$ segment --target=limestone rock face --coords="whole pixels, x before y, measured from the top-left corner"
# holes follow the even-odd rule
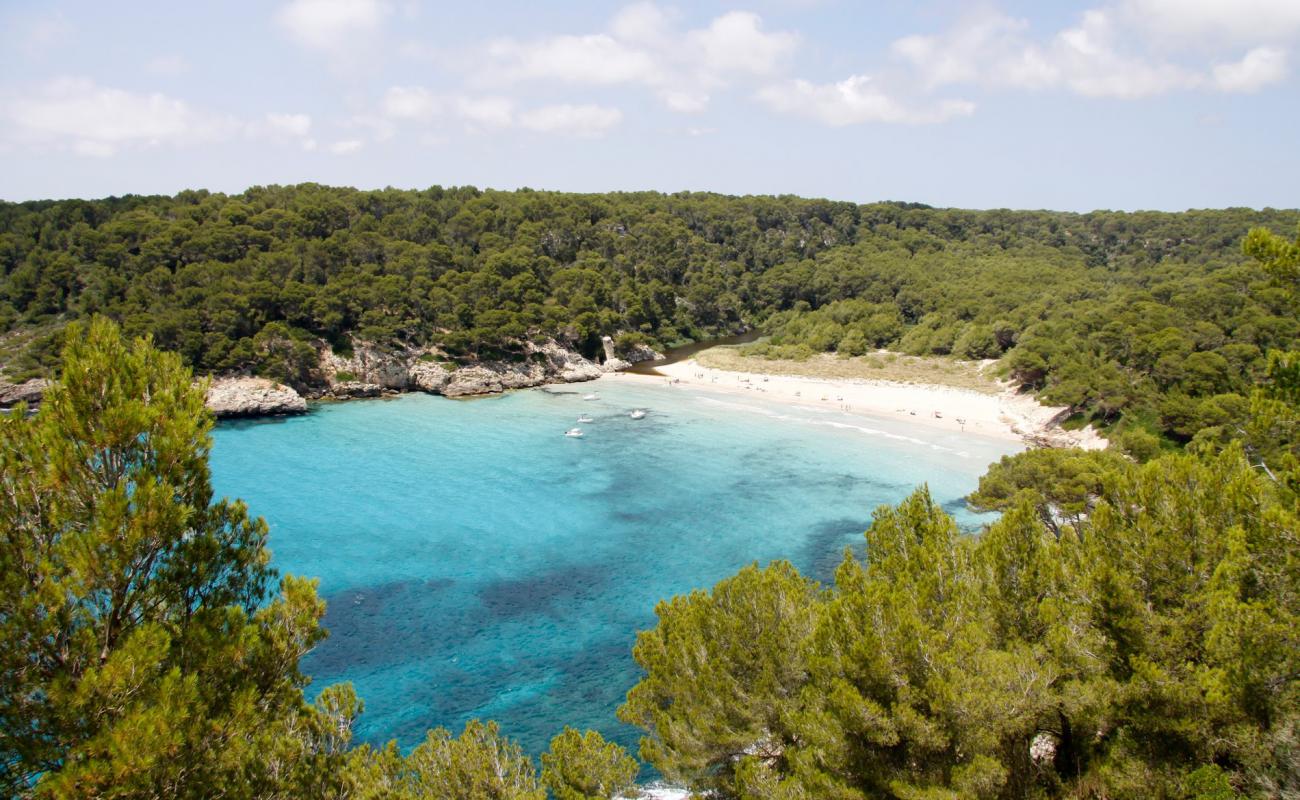
[[[575,382],[595,379],[607,370],[552,340],[539,344],[528,342],[524,343],[524,358],[519,361],[487,361],[450,369],[436,361],[421,360],[431,354],[446,356],[433,348],[400,349],[384,348],[354,339],[352,353],[346,357],[335,353],[326,345],[321,348],[321,368],[329,383],[327,393],[336,397],[369,397],[381,392],[367,388],[373,386],[381,390],[416,390],[453,397],[487,394],[557,382]],[[339,380],[340,374],[348,380]]]
[[[409,368],[408,373],[411,387],[429,393],[440,393],[451,378],[452,372],[437,363],[418,361]]]
[[[540,345],[530,345],[532,351],[543,355],[549,367],[548,371],[563,382],[576,382],[596,379],[603,373],[600,366],[574,352],[567,350],[552,340]]]
[[[627,361],[614,357],[606,360],[601,366],[604,372],[616,372],[626,370],[633,365]]]
[[[459,397],[495,393],[511,389],[523,388],[540,385],[545,382],[547,377],[541,368],[534,364],[507,364],[499,362],[487,362],[487,363],[462,367],[451,373],[448,381],[440,391],[446,397]]]
[[[375,384],[385,389],[404,390],[410,388],[411,382],[408,366],[412,354],[404,351],[382,348],[367,342],[354,340],[351,356],[344,356],[334,353],[330,347],[322,348],[320,361],[322,369],[333,386],[337,382],[335,376],[343,372],[352,376],[348,381],[366,384]]]
[[[39,404],[45,392],[52,384],[48,379],[36,378],[17,384],[0,380],[0,408],[8,408],[22,401],[31,407]]]
[[[363,398],[380,396],[385,389],[378,384],[355,381],[346,381],[333,384],[330,390],[331,394],[339,398]]]
[[[297,414],[304,413],[307,409],[306,401],[292,388],[263,378],[247,377],[214,378],[206,395],[206,405],[220,418]]]

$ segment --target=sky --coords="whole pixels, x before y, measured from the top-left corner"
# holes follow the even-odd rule
[[[713,191],[730,194],[790,194],[862,202],[897,200],[965,208],[1154,209],[1300,206],[1300,0],[1106,0],[1017,2],[774,0],[667,2],[434,2],[430,0],[138,0],[128,3],[0,0],[0,199],[15,200],[176,192],[189,187],[236,193],[251,186],[310,182],[366,188],[471,185],[504,189]]]

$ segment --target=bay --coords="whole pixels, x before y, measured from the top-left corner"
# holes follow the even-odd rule
[[[828,582],[847,547],[861,553],[873,508],[902,499],[921,484],[969,530],[985,521],[962,502],[991,461],[1022,448],[1013,442],[835,411],[783,406],[757,397],[726,395],[619,379],[459,401],[423,395],[318,406],[308,416],[219,424],[211,461],[217,494],[242,498],[270,524],[274,563],[282,572],[319,577],[330,637],[302,662],[316,690],[333,682],[351,681],[367,705],[357,728],[361,740],[415,745],[431,726],[459,729],[470,718],[494,719],[529,752],[538,753],[564,725],[596,729],[635,752],[636,731],[618,722],[613,712],[640,674],[630,654],[637,630],[653,626],[656,601],[711,585],[749,563],[789,558],[803,572]],[[562,436],[583,413],[593,416],[581,439]],[[627,416],[634,407],[649,411],[643,420]]]

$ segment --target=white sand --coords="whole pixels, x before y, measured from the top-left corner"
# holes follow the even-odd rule
[[[1065,432],[1057,423],[1066,415],[1067,409],[1041,405],[1031,396],[1008,388],[996,395],[943,386],[863,380],[826,379],[721,370],[700,366],[694,359],[657,367],[664,377],[624,373],[609,374],[599,380],[636,381],[666,384],[685,390],[701,390],[754,395],[765,399],[886,418],[895,418],[938,428],[1020,440],[1036,446],[1081,447],[1087,449],[1103,449],[1107,442],[1091,428]]]

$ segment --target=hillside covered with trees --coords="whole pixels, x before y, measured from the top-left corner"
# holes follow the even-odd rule
[[[1300,221],[1298,212],[1239,209],[1162,213],[962,211],[903,204],[864,205],[789,197],[731,197],[709,194],[501,192],[466,188],[364,191],[310,185],[257,188],[235,196],[195,192],[165,197],[0,204],[0,363],[11,378],[32,377],[54,367],[66,321],[104,313],[132,336],[147,334],[199,373],[257,372],[301,387],[317,381],[318,342],[346,352],[354,339],[386,345],[436,346],[454,360],[521,357],[521,340],[554,338],[593,356],[604,334],[626,347],[643,342],[664,346],[757,327],[774,335],[754,352],[790,356],[827,351],[855,355],[879,348],[974,359],[998,358],[1013,379],[1129,439],[1130,450],[1141,454],[1241,425],[1250,385],[1263,374],[1268,349],[1289,347],[1300,335],[1300,322],[1240,244],[1253,225],[1288,234]]]

